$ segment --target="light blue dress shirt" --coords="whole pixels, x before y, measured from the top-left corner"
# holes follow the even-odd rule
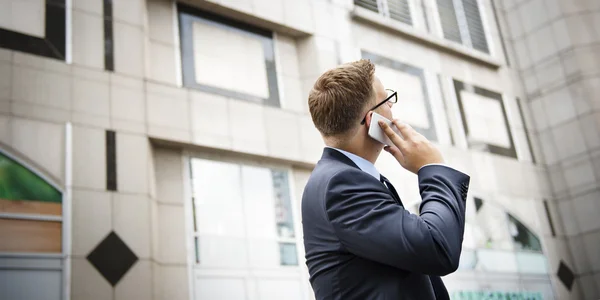
[[[326,147],[336,150],[340,152],[346,156],[351,160],[363,171],[373,176],[374,177],[378,180],[380,180],[380,174],[379,172],[374,165],[369,161],[359,156],[349,152],[336,148],[330,147]]]
[[[325,147],[330,148],[336,150],[340,152],[346,156],[351,160],[363,171],[371,175],[377,179],[377,180],[381,180],[380,174],[373,163],[359,156],[354,154],[337,148],[327,146]],[[454,169],[444,164],[432,163],[434,164],[429,164],[422,166],[419,170],[425,167],[434,165],[443,166],[454,170]]]

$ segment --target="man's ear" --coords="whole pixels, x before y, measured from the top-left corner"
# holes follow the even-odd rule
[[[367,124],[367,129],[369,129],[372,116],[373,112],[374,111],[370,111],[366,114],[365,118],[366,116],[365,121],[366,126]]]

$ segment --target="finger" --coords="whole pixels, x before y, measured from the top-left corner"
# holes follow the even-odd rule
[[[411,126],[405,123],[401,122],[397,119],[394,119],[392,122],[398,129],[402,135],[405,139],[414,139],[418,134]]]
[[[383,121],[379,121],[379,125],[383,130],[384,132],[392,142],[394,145],[401,149],[403,149],[406,147],[406,143],[401,137],[397,135],[391,127],[384,122]]]
[[[403,165],[405,161],[404,160],[404,156],[400,150],[397,147],[393,146],[385,146],[384,149],[387,152],[391,154],[395,158]]]

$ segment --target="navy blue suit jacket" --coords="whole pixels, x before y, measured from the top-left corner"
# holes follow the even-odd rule
[[[458,268],[465,223],[465,203],[470,177],[449,167],[434,165],[423,167],[418,173],[421,198],[420,215],[411,214],[405,210],[393,187],[389,189],[377,179],[361,170],[347,157],[336,149],[325,148],[322,157],[311,174],[302,196],[302,218],[307,264],[313,289],[317,300],[336,299],[348,300],[355,299],[448,299],[448,293],[439,277],[453,272]]]

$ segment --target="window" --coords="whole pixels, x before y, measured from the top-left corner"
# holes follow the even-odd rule
[[[199,266],[248,269],[271,269],[283,266],[298,266],[295,229],[289,187],[288,172],[284,170],[193,158],[191,162],[192,189],[193,197],[192,202],[194,229],[195,260]]]
[[[444,38],[467,46],[486,53],[489,53],[488,45],[479,7],[477,0],[437,0],[437,6]]]
[[[371,60],[376,66],[376,75],[382,82],[385,88],[391,89],[398,92],[398,103],[392,107],[394,118],[398,118],[411,125],[417,131],[422,134],[430,140],[437,141],[437,136],[434,119],[424,72],[422,69],[384,57],[363,50],[362,57]]]
[[[461,255],[460,269],[478,270],[513,273],[542,274],[548,274],[547,260],[543,253],[539,237],[511,214],[495,203],[475,197],[473,203],[467,208],[468,212],[474,208],[474,213],[468,213],[465,228],[465,234],[463,244],[464,249]]]
[[[532,232],[523,224],[515,218],[512,215],[508,214],[509,222],[509,227],[512,238],[517,250],[524,250],[538,252],[542,252],[541,244],[539,238]]]
[[[517,155],[503,100],[501,94],[454,80],[454,87],[468,144],[470,148],[476,149],[514,158],[517,158]]]
[[[62,193],[37,175],[14,160],[0,152],[0,241],[0,252],[54,253],[62,253]]]
[[[385,17],[411,25],[413,24],[409,2],[409,0],[355,0],[354,2],[356,6],[362,7],[377,13]]]
[[[66,5],[67,1],[63,0],[27,1],[11,0],[13,1],[2,1],[2,17],[0,17],[0,47],[60,60],[66,60],[66,18],[67,12]]]
[[[63,230],[63,196],[60,190],[54,185],[50,183],[41,175],[31,170],[14,157],[0,150],[0,275],[2,282],[2,299],[62,299],[66,265],[64,261],[65,253],[63,243],[67,230]]]
[[[183,80],[184,86],[198,89],[206,92],[218,94],[233,98],[262,103],[273,106],[279,106],[279,94],[278,90],[272,33],[268,31],[179,4],[178,4]]]

